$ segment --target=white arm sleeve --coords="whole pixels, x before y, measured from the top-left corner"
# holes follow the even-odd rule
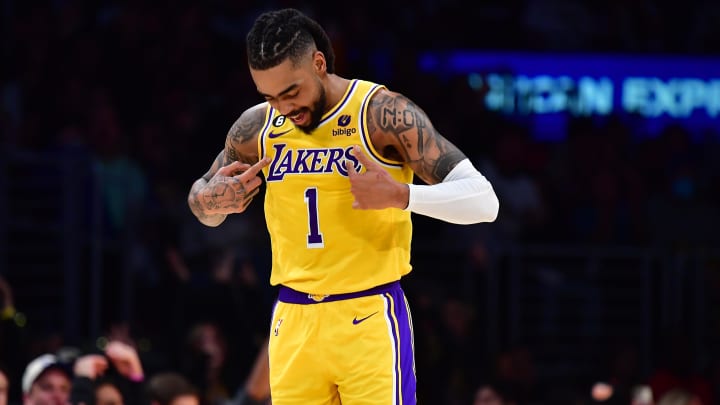
[[[496,219],[499,209],[499,201],[490,183],[473,165],[469,159],[465,159],[456,165],[440,183],[432,185],[421,185],[409,184],[409,202],[406,210],[456,224],[471,224],[483,222],[491,222]]]

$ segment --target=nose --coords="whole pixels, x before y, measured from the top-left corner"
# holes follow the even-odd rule
[[[294,103],[286,101],[278,101],[277,104],[276,109],[283,115],[288,115],[293,112],[296,107]]]

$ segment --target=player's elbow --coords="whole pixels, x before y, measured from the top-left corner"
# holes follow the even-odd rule
[[[486,204],[482,214],[483,218],[481,222],[493,222],[496,220],[499,213],[499,200],[494,192],[486,199],[488,200]]]
[[[475,205],[475,213],[474,217],[468,224],[491,222],[495,221],[499,212],[499,201],[495,193],[490,190],[487,194],[478,196]]]
[[[461,225],[468,225],[491,222],[495,221],[498,215],[499,209],[499,202],[497,197],[492,191],[488,193],[479,193],[463,201],[456,202],[453,208],[453,214],[444,219],[448,222]]]

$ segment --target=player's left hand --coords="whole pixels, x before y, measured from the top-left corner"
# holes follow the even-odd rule
[[[364,173],[358,173],[353,165],[346,161],[346,167],[351,185],[351,191],[354,197],[354,201],[352,207],[356,209],[382,209],[391,207],[404,209],[408,206],[409,189],[407,185],[397,181],[379,164],[367,156],[358,145],[353,146],[353,154],[366,169]]]

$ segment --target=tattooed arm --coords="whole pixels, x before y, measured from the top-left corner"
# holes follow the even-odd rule
[[[386,158],[404,162],[410,165],[416,175],[428,184],[435,184],[441,182],[454,167],[466,157],[460,150],[437,132],[424,111],[407,98],[397,93],[386,91],[381,91],[372,98],[368,111],[368,127],[373,144]]]
[[[259,190],[262,180],[258,175],[261,169],[270,162],[265,159],[259,160],[257,149],[257,138],[265,117],[265,104],[260,104],[244,112],[232,126],[227,135],[224,150],[219,153],[208,171],[200,178],[194,182],[188,196],[188,203],[191,210],[200,222],[208,226],[218,226],[223,222],[228,214],[243,212]]]
[[[352,192],[355,197],[354,208],[375,209],[391,207],[405,209],[449,222],[464,224],[495,221],[500,205],[491,185],[474,167],[468,158],[458,148],[437,132],[425,113],[417,106],[401,94],[383,90],[373,96],[368,109],[368,129],[373,146],[388,159],[403,162],[411,167],[415,174],[428,185],[400,184],[395,182],[381,166],[356,149],[355,153],[367,170],[362,176],[349,167]]]

